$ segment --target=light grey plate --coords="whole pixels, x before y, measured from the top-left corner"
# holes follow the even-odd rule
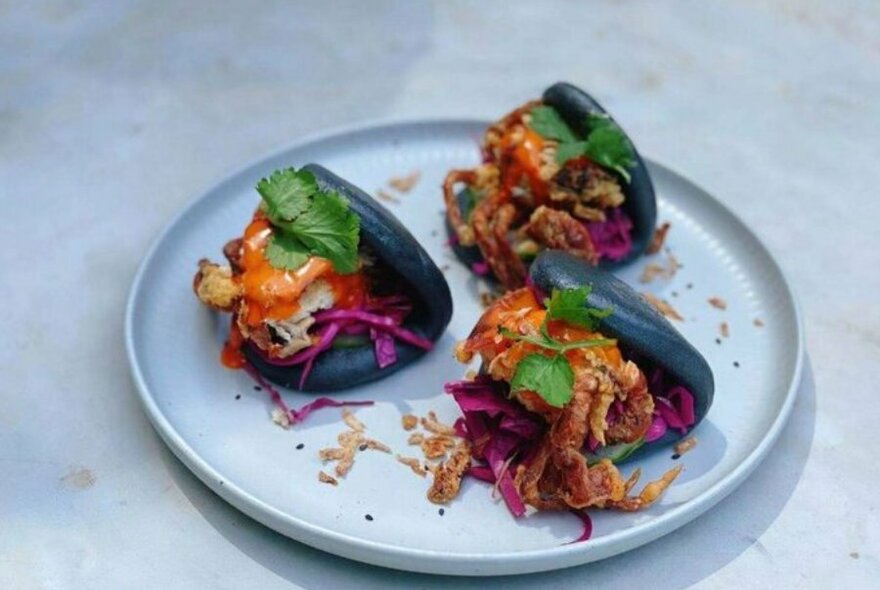
[[[605,558],[651,541],[697,517],[740,484],[772,447],[792,408],[803,359],[802,323],[793,295],[777,263],[741,221],[700,188],[658,164],[649,164],[659,196],[659,219],[673,222],[667,245],[683,266],[673,279],[642,285],[637,280],[648,259],[639,260],[621,274],[625,279],[670,301],[686,319],[675,324],[711,363],[717,383],[715,403],[706,421],[695,431],[700,443],[680,460],[687,469],[658,504],[639,514],[593,511],[594,537],[587,543],[564,545],[579,533],[579,522],[569,514],[540,514],[518,521],[490,496],[487,486],[469,480],[442,517],[424,495],[429,482],[381,452],[361,452],[350,474],[336,488],[318,482],[318,448],[333,446],[341,428],[339,409],[324,409],[294,429],[284,430],[270,421],[270,403],[244,373],[226,370],[217,361],[229,320],[203,309],[190,290],[197,259],[219,259],[223,243],[242,232],[256,204],[255,182],[278,167],[318,162],[371,193],[384,186],[389,178],[417,170],[423,175],[415,188],[388,207],[407,225],[445,272],[455,299],[455,314],[447,332],[431,354],[386,380],[340,394],[340,399],[375,399],[376,406],[356,409],[370,435],[390,445],[396,453],[417,456],[400,424],[400,415],[410,411],[421,415],[432,409],[450,424],[458,414],[456,405],[441,392],[444,381],[460,378],[466,371],[450,355],[454,342],[466,336],[481,311],[478,294],[484,287],[460,266],[446,247],[439,184],[449,168],[472,166],[479,160],[477,146],[485,121],[430,121],[384,125],[334,133],[306,141],[241,170],[204,194],[175,219],[153,245],[134,280],[126,313],[126,345],[133,376],[148,416],[171,450],[210,488],[249,516],[294,539],[345,557],[399,569],[448,574],[509,574],[561,568]],[[671,448],[624,468],[642,467],[645,482],[674,465]],[[289,405],[306,404],[309,394],[285,393]],[[727,300],[726,312],[707,304],[714,295]],[[721,321],[729,324],[730,336],[716,344]]]

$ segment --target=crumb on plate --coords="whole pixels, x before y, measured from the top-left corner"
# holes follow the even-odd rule
[[[725,300],[719,297],[712,297],[708,299],[709,304],[718,309],[722,310],[726,310],[727,304]]]
[[[656,228],[646,252],[648,254],[654,254],[659,252],[662,248],[669,230],[671,227],[671,222],[665,222]]]
[[[400,455],[396,456],[397,461],[409,467],[413,472],[421,477],[426,477],[428,470],[417,458],[411,457],[407,457]]]
[[[323,471],[319,471],[318,478],[320,482],[336,486],[338,485],[338,480],[330,475]]]
[[[679,457],[683,455],[694,448],[698,444],[698,439],[692,436],[677,443],[674,448],[675,454],[679,456]]]
[[[646,301],[664,316],[680,321],[684,321],[684,318],[665,300],[659,298],[651,293],[643,292],[642,295]]]
[[[415,171],[403,177],[393,177],[388,181],[388,185],[393,188],[402,193],[406,193],[413,189],[418,182],[421,175],[419,171]]]

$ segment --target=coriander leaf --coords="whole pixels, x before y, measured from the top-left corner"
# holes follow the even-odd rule
[[[299,268],[309,259],[310,255],[308,248],[292,235],[282,232],[276,232],[271,237],[265,251],[265,255],[273,267],[289,270],[295,270]]]
[[[616,345],[617,340],[604,338],[583,340],[568,342],[561,342],[553,339],[548,332],[545,324],[541,326],[541,337],[519,334],[501,326],[498,329],[499,334],[514,341],[521,341],[530,343],[543,348],[560,352],[581,348],[599,347]]]
[[[354,273],[358,267],[358,248],[360,224],[360,218],[350,210],[348,202],[336,192],[327,192],[316,195],[310,206],[293,221],[280,225],[284,230],[292,234],[316,255],[329,259],[333,264],[336,271],[342,274]]]
[[[559,354],[549,357],[538,353],[525,356],[519,363],[511,383],[511,389],[515,391],[524,390],[530,390],[536,392],[549,404],[555,407],[563,407],[571,398],[573,393],[574,373],[568,360],[563,356]]]
[[[291,221],[308,208],[312,197],[318,190],[316,180],[313,174],[306,170],[297,171],[292,168],[276,170],[267,178],[262,179],[257,183],[256,189],[263,199],[265,212],[270,220],[275,224],[285,221]]]
[[[554,108],[546,105],[542,105],[534,108],[530,111],[531,119],[529,125],[533,130],[543,137],[549,139],[556,140],[563,143],[575,142],[577,138],[559,114]]]
[[[531,335],[526,335],[520,334],[502,326],[498,326],[498,330],[499,334],[511,340],[527,342],[534,344],[540,347],[555,350],[560,350],[562,345],[554,340],[543,330],[544,326],[542,328],[541,338]]]
[[[631,178],[628,169],[635,165],[635,156],[632,146],[620,128],[608,117],[597,115],[589,115],[587,125],[590,130],[582,153],[598,164],[618,172],[629,183]]]
[[[593,453],[588,453],[586,456],[588,463],[591,466],[597,463],[603,459],[609,459],[612,463],[617,464],[623,461],[633,454],[638,449],[645,444],[645,439],[642,437],[631,443],[626,443],[609,446],[600,447]]]
[[[584,286],[577,288],[560,290],[554,289],[549,300],[544,300],[547,308],[547,319],[564,321],[572,325],[592,330],[596,330],[597,320],[610,316],[613,310],[609,308],[603,309],[592,307],[586,302],[591,290],[591,286]]]
[[[587,147],[587,142],[583,141],[575,141],[568,143],[560,143],[557,148],[557,153],[556,158],[557,162],[560,166],[565,164],[569,160],[584,155]]]

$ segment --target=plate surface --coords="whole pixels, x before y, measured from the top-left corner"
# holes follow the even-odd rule
[[[649,542],[694,519],[729,493],[754,469],[774,443],[791,410],[800,376],[803,352],[801,319],[794,297],[777,263],[741,221],[704,191],[659,164],[649,163],[659,200],[659,220],[673,223],[666,245],[682,265],[674,277],[641,284],[638,279],[647,262],[666,264],[666,253],[638,260],[618,274],[640,289],[667,299],[686,319],[674,325],[707,357],[716,377],[715,404],[695,433],[700,443],[681,459],[687,468],[658,504],[636,515],[592,510],[594,537],[586,543],[564,545],[579,534],[579,521],[568,514],[539,514],[516,522],[490,495],[487,486],[467,479],[460,495],[442,514],[424,498],[430,480],[418,477],[388,454],[367,451],[359,454],[351,472],[336,488],[317,482],[318,449],[333,445],[342,428],[339,409],[324,409],[288,431],[270,421],[271,404],[245,373],[226,370],[217,361],[229,320],[208,311],[192,296],[191,281],[198,258],[221,259],[222,244],[242,231],[259,199],[253,187],[259,179],[279,167],[318,162],[373,194],[392,177],[418,170],[422,177],[413,190],[386,206],[407,225],[445,272],[456,303],[451,326],[430,355],[383,381],[338,394],[339,399],[376,401],[374,406],[355,409],[371,435],[404,455],[419,456],[418,450],[407,445],[399,416],[433,410],[449,424],[459,415],[456,404],[441,391],[444,381],[460,378],[467,370],[451,357],[453,342],[465,337],[482,310],[479,300],[485,286],[458,263],[445,244],[440,186],[447,169],[474,166],[479,160],[477,145],[486,121],[431,121],[391,124],[340,132],[311,139],[245,168],[205,193],[174,219],[152,247],[134,279],[126,313],[126,348],[141,400],[156,429],[177,457],[217,494],[256,520],[294,539],[339,555],[377,565],[422,572],[464,575],[512,574],[561,568],[605,558]],[[625,475],[639,465],[645,482],[674,465],[671,448],[622,467]],[[290,406],[305,404],[313,397],[304,393],[284,392]],[[725,299],[725,311],[709,306],[709,297]],[[722,321],[729,325],[729,338],[718,335]]]

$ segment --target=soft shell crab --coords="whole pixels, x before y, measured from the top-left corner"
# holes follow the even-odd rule
[[[419,243],[399,221],[366,193],[320,166],[310,164],[299,170],[281,169],[257,185],[263,200],[241,237],[231,240],[223,249],[228,266],[201,260],[192,285],[199,300],[211,308],[232,314],[230,335],[221,358],[231,368],[252,368],[270,380],[284,386],[315,391],[337,390],[382,378],[421,357],[442,334],[452,315],[451,293],[443,275]]]
[[[507,290],[524,285],[528,265],[541,250],[554,249],[566,251],[593,265],[612,267],[628,262],[647,248],[656,223],[656,206],[653,186],[644,163],[630,141],[600,105],[583,91],[567,83],[557,83],[546,90],[541,101],[530,101],[487,128],[482,144],[483,162],[478,168],[450,170],[443,184],[450,240],[458,256],[478,272],[491,272]],[[466,189],[455,193],[462,184]]]
[[[464,429],[472,445],[474,461],[486,461],[515,515],[524,513],[517,503],[543,510],[580,509],[590,507],[637,511],[655,502],[681,471],[680,465],[667,471],[661,478],[646,485],[638,495],[631,495],[641,471],[624,478],[616,464],[685,436],[704,418],[712,402],[714,387],[712,372],[704,358],[672,326],[625,283],[565,252],[540,253],[530,270],[530,286],[508,292],[486,310],[467,339],[456,347],[456,357],[466,363],[477,357],[482,360],[481,375],[471,381],[454,382],[446,386],[463,410]]]

